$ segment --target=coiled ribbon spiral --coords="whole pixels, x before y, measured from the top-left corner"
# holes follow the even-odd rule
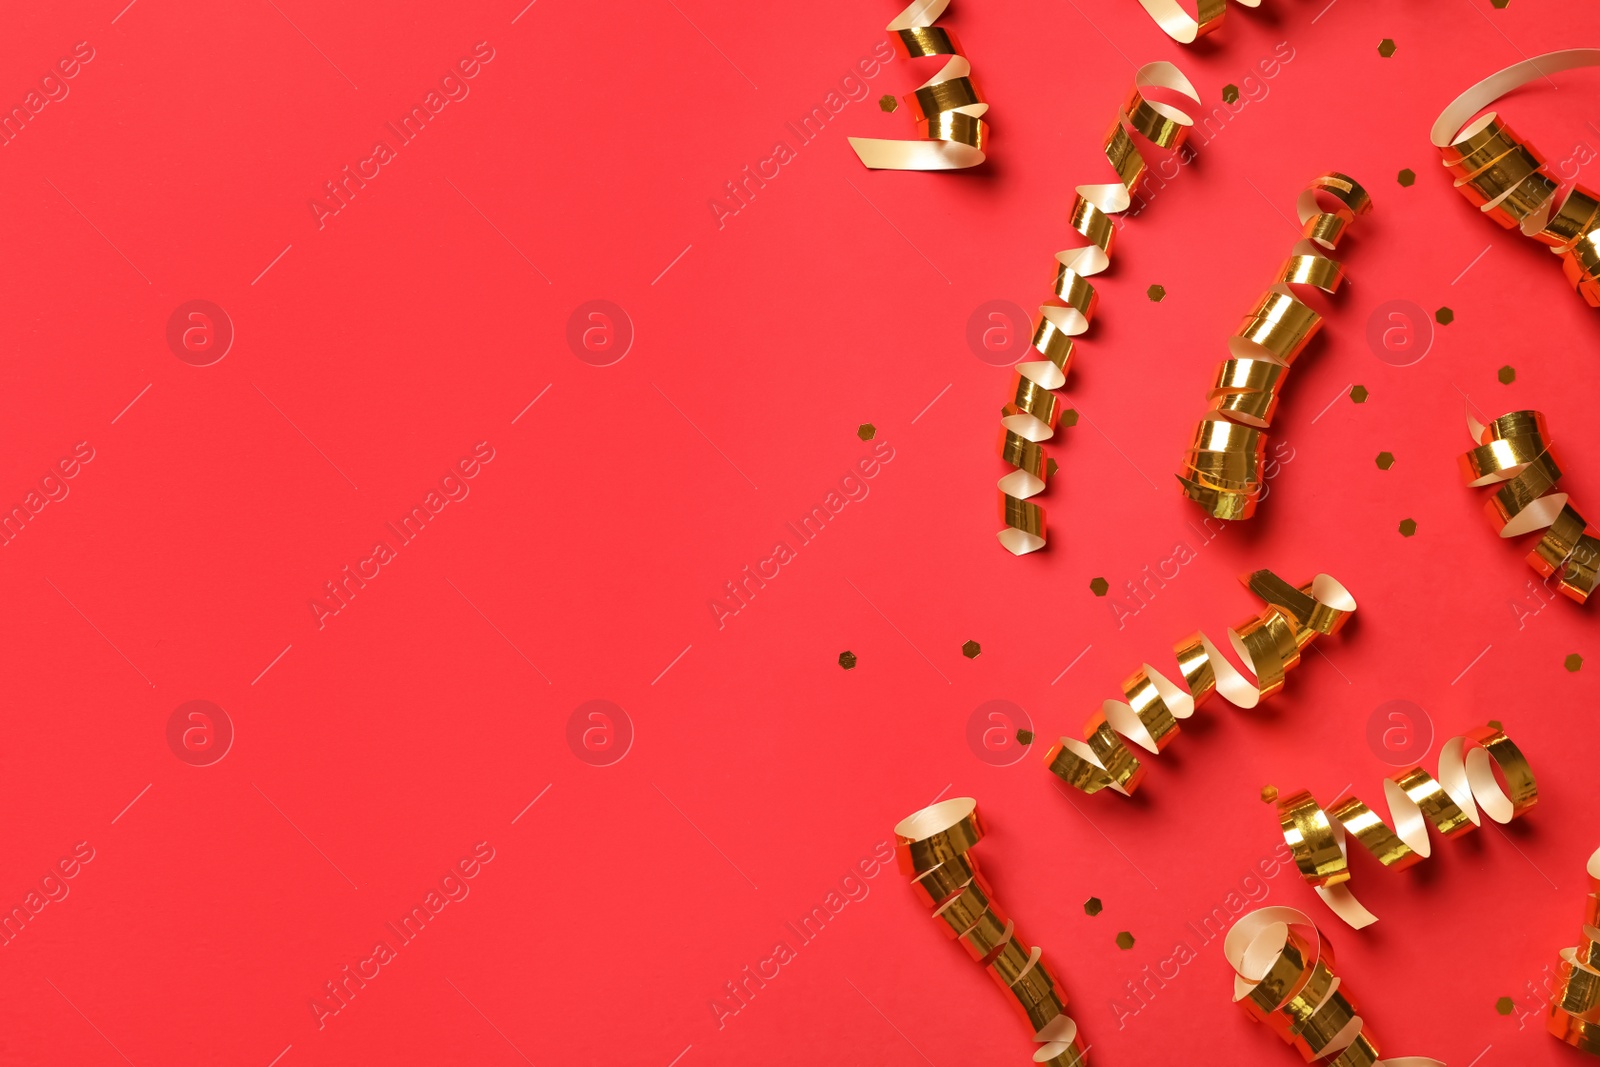
[[[1575,947],[1563,949],[1560,954],[1559,985],[1549,1005],[1547,1031],[1565,1043],[1590,1054],[1600,1055],[1600,851],[1596,851],[1588,860],[1587,871],[1591,890],[1586,899],[1581,942]]]
[[[1530,565],[1545,578],[1556,577],[1561,592],[1584,604],[1600,579],[1600,533],[1592,529],[1563,492],[1553,492],[1564,469],[1549,439],[1544,414],[1529,409],[1505,414],[1486,425],[1467,413],[1469,431],[1477,446],[1458,457],[1463,480],[1470,486],[1498,486],[1484,504],[1487,516],[1502,538],[1510,538],[1540,530],[1546,531],[1526,557]]]
[[[912,877],[912,889],[943,923],[947,937],[958,940],[971,958],[981,966],[1010,998],[1039,1046],[1033,1062],[1051,1067],[1085,1067],[1089,1061],[1076,1022],[1064,1012],[1068,1001],[1065,989],[1042,957],[1042,949],[1025,945],[1013,922],[993,899],[992,891],[969,850],[982,839],[984,831],[974,798],[954,798],[924,808],[902,820],[895,828],[897,859],[902,872]]]
[[[1325,813],[1307,790],[1278,800],[1280,827],[1303,877],[1334,912],[1350,926],[1360,929],[1378,920],[1351,893],[1347,835],[1354,837],[1385,866],[1403,870],[1431,856],[1430,825],[1446,840],[1462,836],[1482,825],[1481,813],[1504,825],[1536,804],[1539,792],[1528,761],[1495,722],[1446,741],[1439,752],[1438,780],[1418,766],[1394,774],[1383,781],[1393,829],[1364,803],[1351,795]],[[1495,767],[1505,779],[1504,789],[1496,779]]]
[[[1310,918],[1295,908],[1267,907],[1245,914],[1230,930],[1224,941],[1224,954],[1236,972],[1234,999],[1252,1019],[1265,1024],[1301,1054],[1307,1063],[1317,1062],[1325,1067],[1445,1067],[1440,1061],[1418,1056],[1381,1060],[1378,1045],[1351,993],[1344,989],[1341,977],[1334,973],[1334,951]]]
[[[1141,4],[1165,33],[1181,43],[1191,44],[1199,37],[1207,35],[1219,28],[1223,20],[1225,12],[1225,0],[1197,0],[1197,16],[1190,16],[1177,0],[1141,0]],[[1254,8],[1260,6],[1261,0],[1235,0],[1243,6]]]
[[[1250,519],[1260,498],[1267,428],[1277,408],[1279,392],[1290,367],[1322,325],[1322,316],[1295,294],[1305,286],[1333,295],[1343,281],[1343,267],[1320,250],[1334,250],[1356,216],[1369,212],[1372,203],[1362,186],[1346,176],[1332,171],[1314,180],[1301,194],[1296,205],[1305,237],[1296,243],[1273,284],[1244,318],[1228,345],[1232,357],[1220,364],[1208,398],[1211,408],[1198,426],[1177,476],[1184,493],[1217,519]]]
[[[1265,569],[1241,578],[1250,590],[1267,602],[1263,610],[1228,633],[1233,648],[1255,678],[1253,682],[1236,668],[1204,633],[1194,632],[1173,646],[1186,687],[1180,687],[1147,663],[1121,683],[1125,701],[1107,700],[1083,728],[1084,740],[1062,737],[1044,756],[1048,769],[1074,787],[1091,794],[1107,787],[1131,796],[1143,779],[1145,768],[1126,742],[1130,741],[1149,752],[1159,754],[1179,731],[1180,721],[1188,718],[1214,691],[1239,708],[1253,708],[1283,688],[1286,673],[1299,664],[1301,651],[1319,636],[1336,633],[1356,609],[1356,602],[1343,585],[1325,573],[1297,588]]]
[[[1089,243],[1057,253],[1051,303],[1041,306],[1031,345],[1042,359],[1018,364],[1010,401],[1002,409],[999,454],[1013,469],[999,480],[1000,516],[1006,526],[996,534],[1002,546],[1018,556],[1046,546],[1045,510],[1031,499],[1045,490],[1051,469],[1049,458],[1041,443],[1051,438],[1064,410],[1063,398],[1053,391],[1065,384],[1075,338],[1087,331],[1099,298],[1089,278],[1107,269],[1120,214],[1130,207],[1132,194],[1149,167],[1132,135],[1136,134],[1163,149],[1177,149],[1186,139],[1194,120],[1175,106],[1146,98],[1145,89],[1160,88],[1199,104],[1201,100],[1190,81],[1171,63],[1153,62],[1138,69],[1133,86],[1105,136],[1103,150],[1119,181],[1112,183],[1076,187],[1069,225]]]
[[[1600,195],[1576,183],[1562,197],[1560,176],[1553,175],[1543,155],[1523,140],[1492,111],[1472,120],[1475,114],[1513,90],[1536,79],[1575,68],[1600,65],[1600,49],[1572,49],[1547,54],[1510,66],[1466,90],[1443,111],[1430,131],[1458,191],[1504,228],[1516,229],[1542,243],[1561,258],[1564,275],[1590,307],[1600,307]]]
[[[932,25],[946,9],[950,0],[916,0],[885,27],[897,54],[909,58],[951,56],[941,70],[903,99],[912,109],[924,139],[915,141],[850,137],[850,142],[864,166],[874,169],[917,170],[966,169],[984,163],[988,128],[982,117],[989,109],[970,78],[971,68],[952,32]]]

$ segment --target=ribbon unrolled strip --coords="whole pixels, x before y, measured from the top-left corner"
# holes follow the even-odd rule
[[[1071,228],[1088,243],[1057,253],[1050,303],[1041,306],[1031,345],[1039,359],[1017,364],[1010,400],[1002,408],[999,454],[1012,469],[998,481],[1000,515],[1005,527],[996,534],[1001,544],[1017,556],[1038,550],[1047,543],[1044,509],[1032,498],[1045,491],[1052,464],[1042,443],[1051,439],[1066,407],[1063,398],[1054,391],[1065,384],[1075,339],[1089,328],[1099,298],[1090,278],[1108,269],[1115,232],[1149,166],[1133,135],[1163,149],[1178,149],[1186,139],[1194,120],[1177,107],[1145,96],[1155,88],[1198,105],[1201,101],[1191,82],[1173,64],[1155,61],[1137,70],[1134,84],[1106,134],[1102,150],[1119,180],[1115,183],[1077,186],[1070,215]]]
[[[1581,942],[1577,946],[1563,949],[1560,954],[1559,982],[1549,1006],[1547,1028],[1550,1033],[1567,1044],[1593,1055],[1600,1055],[1600,851],[1596,851],[1589,859],[1587,867],[1590,891],[1586,898]]]
[[[1198,13],[1192,17],[1178,0],[1140,0],[1141,4],[1164,32],[1181,43],[1190,44],[1200,37],[1210,34],[1219,28],[1225,15],[1225,0],[1194,0]],[[1235,0],[1243,6],[1253,8],[1260,6],[1261,0]]]
[[[917,170],[947,170],[972,168],[984,162],[988,128],[982,118],[989,108],[971,79],[971,67],[953,33],[934,24],[948,6],[949,0],[915,0],[885,28],[898,55],[908,58],[943,56],[951,57],[937,73],[904,98],[916,118],[923,140],[899,140],[851,137],[849,142],[863,164],[872,169]]]
[[[1304,236],[1293,248],[1273,283],[1243,319],[1228,343],[1231,358],[1220,364],[1208,398],[1211,408],[1197,427],[1177,476],[1184,494],[1215,518],[1233,520],[1251,518],[1261,494],[1267,433],[1289,368],[1322,326],[1322,316],[1296,294],[1313,288],[1332,295],[1344,280],[1343,266],[1320,251],[1335,249],[1355,218],[1371,210],[1370,197],[1356,181],[1338,173],[1328,173],[1314,180],[1299,196],[1297,208]]]
[[[1590,307],[1600,307],[1600,195],[1576,183],[1563,195],[1561,185],[1577,176],[1553,172],[1545,157],[1519,136],[1494,112],[1472,117],[1518,87],[1574,68],[1600,66],[1600,49],[1572,49],[1539,56],[1501,70],[1463,92],[1440,114],[1431,131],[1432,139],[1458,191],[1503,228],[1520,230],[1560,257],[1565,276]]]
[[[1335,1067],[1445,1067],[1440,1061],[1422,1057],[1380,1058],[1379,1047],[1351,993],[1336,973],[1333,949],[1309,917],[1295,908],[1267,907],[1245,914],[1230,930],[1224,941],[1224,954],[1235,971],[1234,1001],[1253,1019],[1263,1023],[1301,1054],[1306,1062]]]
[[[1520,816],[1538,801],[1538,788],[1527,759],[1495,722],[1446,741],[1439,752],[1437,780],[1418,765],[1385,778],[1384,788],[1393,824],[1393,829],[1359,798],[1347,797],[1325,812],[1307,790],[1281,797],[1278,804],[1279,825],[1302,875],[1334,913],[1355,929],[1378,921],[1355,897],[1349,888],[1348,837],[1355,837],[1384,867],[1408,868],[1431,855],[1430,824],[1445,840],[1463,836],[1482,826],[1483,815],[1502,825]]]
[[[1084,740],[1062,737],[1045,755],[1046,768],[1074,787],[1090,795],[1107,787],[1130,796],[1143,780],[1144,767],[1127,742],[1157,754],[1178,734],[1180,721],[1188,718],[1214,691],[1239,708],[1253,708],[1283,688],[1286,673],[1300,663],[1301,651],[1320,636],[1336,633],[1356,609],[1356,602],[1342,584],[1323,573],[1298,588],[1265,569],[1242,577],[1244,582],[1267,606],[1228,633],[1233,649],[1254,677],[1253,682],[1227,659],[1204,633],[1194,632],[1173,647],[1186,688],[1180,687],[1147,663],[1124,680],[1121,687],[1126,701],[1107,700],[1083,728]]]
[[[1075,1021],[1065,1013],[1067,997],[1064,987],[1044,959],[1040,947],[1028,947],[1013,922],[996,901],[970,850],[983,838],[983,827],[973,798],[955,798],[931,805],[905,818],[894,828],[898,865],[912,879],[912,889],[930,907],[949,938],[958,940],[970,958],[983,967],[1009,998],[1039,1045],[1032,1061],[1052,1067],[1083,1067],[1089,1060]]]
[[[1459,457],[1459,468],[1467,486],[1496,486],[1485,502],[1485,514],[1503,539],[1545,530],[1525,559],[1546,579],[1554,578],[1560,591],[1580,603],[1585,603],[1600,579],[1600,533],[1592,529],[1564,492],[1554,491],[1563,471],[1560,458],[1550,443],[1544,414],[1531,410],[1511,412],[1483,425],[1468,410],[1467,421],[1475,447]]]

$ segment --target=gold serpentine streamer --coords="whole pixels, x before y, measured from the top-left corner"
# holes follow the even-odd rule
[[[1197,16],[1190,16],[1177,0],[1140,0],[1143,7],[1166,34],[1181,43],[1191,44],[1199,37],[1210,34],[1220,27],[1225,13],[1225,0],[1196,0]],[[1261,0],[1236,0],[1240,5],[1252,8],[1259,7]]]
[[[969,850],[982,839],[984,831],[974,798],[953,798],[922,809],[902,820],[894,829],[899,868],[912,878],[912,889],[943,923],[947,937],[955,939],[1010,997],[1039,1046],[1032,1061],[1050,1067],[1086,1067],[1088,1059],[1076,1022],[1066,1014],[1067,994],[1037,947],[1028,948],[1011,920],[993,899],[992,891]]]
[[[1233,648],[1256,680],[1248,680],[1202,631],[1190,634],[1173,647],[1186,688],[1176,685],[1147,662],[1121,683],[1126,702],[1108,699],[1083,728],[1084,740],[1061,737],[1044,756],[1048,770],[1089,795],[1107,787],[1130,796],[1141,782],[1146,770],[1125,741],[1131,741],[1151,753],[1160,753],[1179,731],[1179,722],[1188,718],[1214,691],[1239,708],[1253,708],[1283,688],[1286,673],[1300,663],[1300,651],[1320,636],[1336,633],[1356,609],[1356,602],[1342,584],[1323,573],[1298,588],[1265,569],[1240,579],[1267,604],[1258,614],[1228,632]]]
[[[933,25],[948,6],[949,0],[914,0],[886,28],[895,51],[904,58],[950,56],[941,70],[903,99],[912,109],[924,139],[916,141],[850,137],[849,142],[864,165],[872,169],[917,170],[945,170],[970,168],[984,162],[988,128],[982,117],[989,109],[971,79],[971,68],[952,32]]]
[[[1194,119],[1174,106],[1145,98],[1145,89],[1159,88],[1201,104],[1192,83],[1172,63],[1153,62],[1138,69],[1133,86],[1105,135],[1103,150],[1119,181],[1114,183],[1076,187],[1069,225],[1089,243],[1056,253],[1056,267],[1050,303],[1041,306],[1031,345],[1042,359],[1017,365],[1011,400],[1002,408],[999,454],[1013,469],[998,481],[1000,516],[1006,526],[996,534],[1003,547],[1019,556],[1046,546],[1045,510],[1030,499],[1045,490],[1051,470],[1049,457],[1040,443],[1051,439],[1064,410],[1063,398],[1053,391],[1065,384],[1075,338],[1088,330],[1099,297],[1089,278],[1106,270],[1120,215],[1131,205],[1131,195],[1149,168],[1133,137],[1135,133],[1159,148],[1176,149],[1184,143]]]
[[[1588,860],[1587,871],[1591,890],[1586,899],[1581,941],[1577,947],[1562,949],[1559,986],[1549,1006],[1547,1030],[1566,1044],[1593,1055],[1600,1055],[1600,849]]]
[[[1301,194],[1296,205],[1305,238],[1296,243],[1272,285],[1245,316],[1228,344],[1232,358],[1220,364],[1208,399],[1212,407],[1198,425],[1177,477],[1185,495],[1216,519],[1239,520],[1253,517],[1261,492],[1267,433],[1278,403],[1278,393],[1290,367],[1322,325],[1322,316],[1297,296],[1295,291],[1307,286],[1332,295],[1344,280],[1343,266],[1320,251],[1335,249],[1355,217],[1372,209],[1368,194],[1356,181],[1335,171],[1315,179]]]
[[[1440,750],[1437,780],[1419,766],[1395,773],[1383,781],[1393,825],[1392,829],[1365,803],[1351,795],[1325,813],[1307,790],[1278,800],[1279,824],[1301,874],[1336,915],[1358,930],[1378,920],[1351,893],[1347,836],[1352,836],[1385,866],[1403,870],[1432,855],[1429,824],[1446,840],[1476,831],[1485,815],[1502,825],[1522,815],[1538,801],[1538,788],[1526,758],[1495,722],[1447,740]],[[1505,781],[1505,788],[1496,780],[1496,767]]]
[[[1291,907],[1266,907],[1242,916],[1224,939],[1224,954],[1235,971],[1234,1000],[1251,1018],[1266,1025],[1301,1054],[1306,1062],[1331,1067],[1445,1067],[1440,1061],[1422,1057],[1404,1057],[1381,1060],[1377,1041],[1361,1016],[1357,1004],[1335,971],[1334,951],[1309,916]]]
[[[1468,430],[1477,446],[1459,457],[1459,467],[1467,486],[1497,486],[1485,503],[1486,514],[1501,538],[1512,538],[1539,530],[1546,531],[1526,557],[1530,565],[1545,578],[1556,577],[1560,591],[1580,603],[1585,603],[1600,579],[1600,533],[1592,529],[1564,492],[1553,492],[1564,470],[1549,438],[1543,414],[1532,409],[1508,413],[1485,425],[1467,411]]]
[[[1562,184],[1539,152],[1521,138],[1492,111],[1472,120],[1473,116],[1513,90],[1536,79],[1579,67],[1600,66],[1600,49],[1574,49],[1549,53],[1505,68],[1463,92],[1438,116],[1430,135],[1460,193],[1505,229],[1516,229],[1543,244],[1561,258],[1564,275],[1590,307],[1600,307],[1600,195],[1576,183],[1564,196],[1559,195]]]

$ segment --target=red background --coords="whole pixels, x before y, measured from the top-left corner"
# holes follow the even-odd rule
[[[5,216],[1,502],[17,506],[79,441],[95,456],[0,554],[9,715],[0,781],[0,904],[19,907],[79,841],[94,855],[4,950],[2,1062],[91,1064],[1024,1063],[1032,1047],[988,979],[940,934],[891,868],[720,1027],[711,1003],[884,840],[896,820],[940,794],[977,796],[992,828],[980,851],[1000,898],[1066,979],[1097,1064],[1287,1062],[1295,1055],[1229,1005],[1230,971],[1214,944],[1121,1026],[1112,1004],[1279,841],[1262,785],[1378,797],[1387,765],[1366,732],[1378,705],[1400,698],[1424,708],[1434,741],[1497,717],[1534,762],[1542,800],[1519,824],[1447,843],[1407,875],[1356,858],[1356,890],[1383,920],[1361,935],[1338,927],[1291,870],[1268,880],[1269,898],[1319,916],[1385,1050],[1469,1063],[1559,1064],[1575,1056],[1541,1033],[1528,984],[1576,937],[1595,812],[1594,678],[1593,614],[1563,600],[1519,613],[1531,572],[1456,479],[1464,393],[1489,412],[1541,407],[1566,452],[1577,501],[1600,501],[1600,429],[1591,418],[1597,322],[1540,247],[1491,225],[1450,189],[1426,136],[1437,110],[1469,83],[1523,56],[1593,42],[1600,17],[1590,6],[1479,0],[1266,0],[1193,50],[1167,41],[1134,2],[954,4],[950,14],[992,108],[991,160],[969,174],[866,173],[845,136],[910,136],[910,115],[873,106],[927,76],[896,61],[721,228],[709,204],[882,41],[894,4],[718,5],[705,0],[359,5],[112,2],[12,7],[0,20],[0,100],[15,105],[81,40],[95,56],[0,154]],[[1108,180],[1098,141],[1140,62],[1178,61],[1212,107],[1284,41],[1294,56],[1125,231],[1066,391],[1088,418],[1060,435],[1048,552],[1014,559],[995,545],[993,437],[1011,372],[978,359],[964,337],[979,304],[1042,298],[1074,185]],[[1228,333],[1289,250],[1294,194],[1328,167],[1366,182],[1377,204],[1342,250],[1353,281],[1289,384],[1273,435],[1293,447],[1257,520],[1200,548],[1171,477]],[[1295,580],[1333,572],[1362,604],[1354,624],[1303,665],[1264,715],[1211,704],[1152,767],[1140,798],[1065,796],[1037,762],[1047,739],[1076,729],[1125,674],[1197,626],[1219,636],[1256,607],[1235,575],[1265,565]],[[321,227],[309,203],[482,40],[494,51],[469,88]],[[322,627],[309,604],[482,441],[495,451],[469,489]],[[874,447],[894,451],[856,501],[720,629],[710,603]],[[469,888],[335,1015],[310,1005],[481,841],[494,851]],[[1600,149],[1592,71],[1523,92],[1502,109],[1554,161]],[[1366,342],[1373,310],[1391,299],[1455,311],[1420,362],[1394,367]],[[1020,704],[1040,737],[1026,759],[993,767],[966,740],[973,709],[998,698]],[[193,298],[224,308],[237,335],[222,361],[194,367],[168,349],[167,320]],[[236,734],[223,760],[193,767],[168,746],[168,719],[190,699],[219,704]],[[621,361],[593,367],[566,340],[573,310],[599,298],[623,308],[635,336]],[[609,767],[567,740],[569,718],[590,699],[619,705],[633,744]],[[1198,555],[1121,628],[1091,578],[1122,588],[1184,540]]]

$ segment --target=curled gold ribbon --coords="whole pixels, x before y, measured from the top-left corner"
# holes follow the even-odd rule
[[[1559,984],[1549,1005],[1547,1030],[1563,1042],[1592,1055],[1600,1055],[1600,849],[1589,858],[1587,868],[1590,890],[1586,900],[1581,942],[1578,946],[1564,949],[1560,952]]]
[[[984,162],[988,128],[982,117],[989,109],[971,79],[971,68],[952,32],[934,25],[950,0],[915,0],[886,27],[894,50],[904,58],[950,56],[941,70],[904,98],[916,118],[923,140],[899,140],[850,137],[849,142],[864,165],[872,169],[917,170],[945,170],[970,168]]]
[[[1199,96],[1188,78],[1171,63],[1153,62],[1137,70],[1134,83],[1105,136],[1103,150],[1119,181],[1114,183],[1076,187],[1069,224],[1087,243],[1057,253],[1051,301],[1041,306],[1031,345],[1041,359],[1018,364],[1010,401],[1002,408],[999,454],[1013,469],[998,481],[1000,516],[1006,526],[996,534],[1002,546],[1019,556],[1046,546],[1045,510],[1031,498],[1044,491],[1052,466],[1042,443],[1052,437],[1064,410],[1064,401],[1054,390],[1065,384],[1075,338],[1087,331],[1099,298],[1089,278],[1106,270],[1120,215],[1131,205],[1131,195],[1149,167],[1133,134],[1162,149],[1178,149],[1186,139],[1194,120],[1175,106],[1146,98],[1146,89],[1161,89],[1199,104]]]
[[[1140,0],[1143,7],[1166,34],[1181,43],[1191,44],[1199,37],[1210,34],[1220,27],[1225,13],[1225,0],[1196,0],[1197,16],[1191,16],[1177,0]],[[1243,6],[1254,8],[1260,6],[1261,0],[1235,0]]]
[[[1551,173],[1545,158],[1491,111],[1473,120],[1473,116],[1511,91],[1538,78],[1581,67],[1600,66],[1600,49],[1573,49],[1549,53],[1507,67],[1463,92],[1440,114],[1431,131],[1432,142],[1442,153],[1442,161],[1462,195],[1504,228],[1516,229],[1540,242],[1561,258],[1564,275],[1590,307],[1600,307],[1600,195],[1576,183],[1562,196],[1560,179]]]
[[[1337,632],[1356,609],[1356,601],[1341,583],[1325,573],[1297,588],[1266,569],[1241,577],[1243,581],[1267,606],[1228,633],[1233,648],[1254,677],[1253,682],[1232,664],[1203,632],[1193,632],[1173,647],[1185,685],[1179,687],[1147,662],[1121,683],[1125,701],[1107,700],[1083,728],[1084,740],[1062,737],[1045,754],[1048,770],[1089,795],[1107,787],[1130,796],[1142,781],[1145,769],[1126,741],[1153,753],[1160,753],[1179,731],[1180,721],[1188,718],[1215,691],[1235,706],[1251,709],[1283,688],[1286,673],[1300,663],[1300,651],[1320,636]]]
[[[1502,538],[1511,538],[1541,530],[1545,531],[1525,558],[1545,578],[1555,577],[1562,593],[1584,604],[1600,579],[1600,533],[1592,529],[1564,492],[1554,491],[1564,469],[1550,442],[1543,413],[1531,410],[1511,412],[1483,425],[1468,410],[1467,421],[1475,447],[1459,457],[1460,471],[1467,486],[1496,486],[1485,502],[1485,513]]]
[[[1445,1067],[1440,1061],[1422,1057],[1380,1058],[1378,1044],[1359,1013],[1354,996],[1343,988],[1342,979],[1335,972],[1334,951],[1309,916],[1291,907],[1267,907],[1247,913],[1234,924],[1224,940],[1224,954],[1235,971],[1234,1000],[1253,1020],[1263,1023],[1300,1053],[1306,1062],[1332,1067]]]
[[[1228,345],[1232,357],[1220,364],[1209,396],[1210,410],[1198,425],[1177,476],[1184,494],[1216,519],[1250,519],[1260,498],[1267,433],[1287,371],[1322,325],[1322,316],[1297,296],[1297,291],[1313,288],[1332,295],[1343,281],[1343,266],[1321,252],[1335,249],[1355,218],[1371,209],[1371,199],[1358,182],[1332,171],[1314,180],[1301,194],[1296,207],[1304,234],[1280,269],[1274,283],[1244,317]]]
[[[1029,948],[993,895],[970,850],[983,838],[983,828],[974,798],[953,798],[922,809],[903,819],[894,829],[899,868],[912,879],[912,889],[942,924],[947,937],[956,940],[1010,998],[1039,1047],[1032,1059],[1049,1067],[1085,1067],[1089,1061],[1076,1022],[1064,1012],[1068,1002],[1066,990],[1044,959],[1040,947]]]
[[[1431,855],[1430,825],[1446,840],[1468,834],[1482,825],[1482,814],[1502,825],[1523,814],[1538,801],[1538,788],[1527,760],[1497,724],[1488,724],[1446,741],[1440,750],[1437,780],[1419,765],[1392,775],[1383,782],[1393,829],[1360,799],[1347,796],[1326,813],[1307,790],[1283,797],[1277,802],[1280,827],[1303,877],[1339,918],[1358,930],[1378,920],[1357,900],[1349,888],[1348,836],[1352,836],[1385,866],[1404,870]]]

